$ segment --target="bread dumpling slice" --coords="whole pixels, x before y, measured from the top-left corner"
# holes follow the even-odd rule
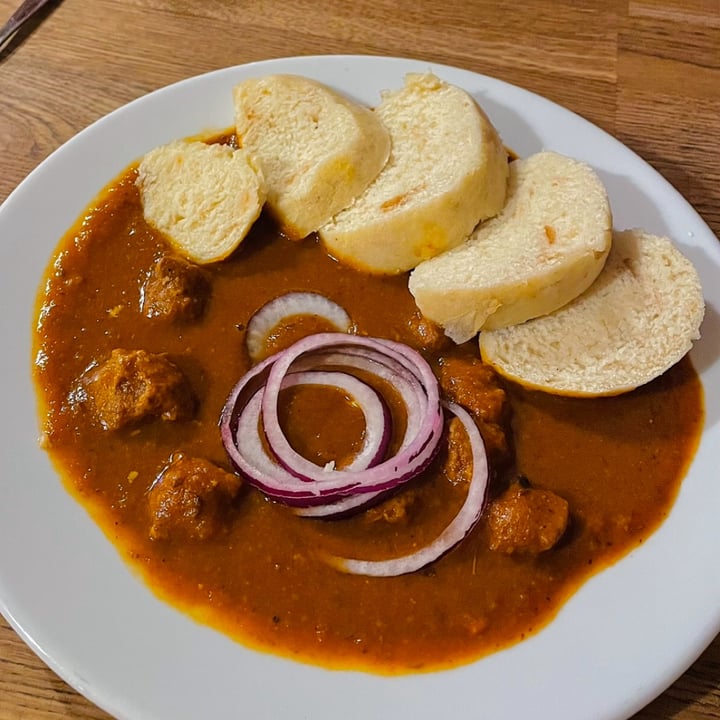
[[[419,265],[411,274],[409,287],[422,314],[442,326],[446,335],[458,343],[466,342],[479,331],[513,325],[554,311],[579,295],[593,282],[603,268],[611,244],[612,230],[611,210],[605,188],[596,173],[586,164],[548,150],[511,163],[507,202],[501,214],[479,226],[461,246]]]
[[[153,149],[144,156],[139,165],[137,183],[140,192],[144,216],[148,224],[164,235],[180,254],[198,264],[212,263],[225,259],[237,248],[261,213],[265,199],[265,188],[263,178],[247,155],[226,145],[180,140]]]
[[[313,232],[353,201],[375,178],[386,163],[390,150],[390,134],[371,110],[341,95],[325,85],[305,77],[293,75],[271,75],[242,81],[233,89],[236,131],[239,145],[254,157],[263,171],[268,190],[267,205],[278,221],[283,232],[292,239],[301,239]]]
[[[615,233],[612,248],[604,269],[590,288],[572,302],[551,314],[516,326],[480,333],[479,344],[482,358],[504,376],[529,387],[560,395],[581,396],[615,395],[634,389],[658,377],[682,358],[700,336],[700,327],[704,313],[704,301],[699,277],[693,265],[668,239],[634,229]]]
[[[390,132],[393,144],[390,158],[378,177],[356,201],[318,231],[329,253],[343,262],[365,271],[390,274],[407,271],[421,262],[463,242],[480,220],[498,214],[505,201],[508,167],[507,154],[498,134],[484,113],[469,94],[429,73],[406,75],[404,88],[385,93],[375,112]]]

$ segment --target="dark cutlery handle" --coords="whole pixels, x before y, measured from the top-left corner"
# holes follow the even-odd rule
[[[0,47],[34,14],[51,0],[24,0],[2,28],[0,28]]]

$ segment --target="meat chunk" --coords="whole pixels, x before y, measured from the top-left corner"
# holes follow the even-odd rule
[[[454,418],[448,423],[447,440],[447,456],[443,468],[444,475],[452,484],[469,483],[472,476],[473,462],[472,453],[463,424],[458,418]]]
[[[187,262],[181,258],[167,255],[160,258],[150,271],[141,289],[141,310],[148,317],[164,317],[178,321],[195,321],[203,315],[210,292],[210,284],[204,271],[199,267]]]
[[[508,554],[519,553],[537,554],[545,551],[556,545],[567,529],[569,517],[569,506],[565,499],[548,490],[527,487],[520,483],[513,483],[506,491],[491,503],[487,511],[486,520],[489,533],[489,545],[491,549]]]
[[[470,482],[473,466],[472,452],[468,442],[466,432],[460,420],[454,418],[448,423],[447,444],[447,452],[442,458],[441,473],[448,482],[456,486],[465,485]],[[423,497],[420,490],[415,487],[407,487],[364,512],[364,517],[367,522],[374,523],[379,521],[390,524],[407,524],[411,522],[423,503]],[[466,488],[462,488],[458,491],[466,494]]]
[[[426,318],[418,311],[408,320],[408,326],[419,345],[423,350],[431,352],[438,352],[450,346],[452,342],[444,333],[441,326]]]
[[[365,521],[371,523],[382,522],[393,524],[406,523],[410,521],[413,507],[416,503],[418,498],[417,492],[413,489],[407,488],[367,510],[363,516]]]
[[[141,350],[114,349],[107,360],[91,370],[83,380],[84,391],[98,421],[108,430],[115,430],[156,418],[170,421],[188,419],[194,415],[196,401],[188,380],[178,367],[163,355],[154,354]]]
[[[221,531],[232,502],[243,484],[239,477],[226,471],[209,461],[200,458],[178,455],[174,456],[155,481],[148,494],[148,500],[152,521],[149,534],[152,539],[161,540],[172,538],[181,538],[195,540],[206,540]]]
[[[439,378],[442,388],[449,398],[464,407],[478,419],[488,423],[502,424],[507,414],[507,398],[494,370],[476,357],[446,357],[441,360]]]
[[[439,371],[439,382],[446,397],[467,409],[473,415],[485,443],[488,454],[494,462],[499,462],[509,457],[509,444],[507,438],[510,410],[507,394],[501,386],[494,370],[476,357],[446,357],[441,360]]]

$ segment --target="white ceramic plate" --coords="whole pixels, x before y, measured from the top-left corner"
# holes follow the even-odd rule
[[[720,244],[698,215],[664,179],[622,144],[578,116],[538,96],[500,81],[458,69],[402,59],[327,56],[275,60],[217,71],[160,90],[123,107],[80,133],[37,168],[0,208],[0,337],[5,346],[0,374],[3,472],[0,478],[0,610],[42,659],[79,691],[120,719],[151,720],[246,717],[256,720],[294,718],[492,718],[498,720],[535,716],[572,720],[626,718],[662,691],[694,661],[720,630],[720,580],[716,555],[720,542],[720,459]],[[42,273],[60,237],[103,186],[148,149],[169,140],[232,124],[231,87],[246,77],[289,71],[317,78],[369,104],[376,104],[380,89],[401,86],[405,72],[430,70],[471,92],[483,106],[509,146],[523,156],[546,147],[590,162],[608,185],[617,228],[636,226],[671,236],[698,267],[705,289],[707,316],[693,358],[706,390],[707,418],[702,443],[669,519],[642,547],[583,586],[545,630],[517,646],[456,670],[426,675],[389,678],[349,672],[331,672],[250,651],[162,604],[128,569],[82,508],[67,495],[37,443],[36,403],[30,377],[30,344],[35,295]]]

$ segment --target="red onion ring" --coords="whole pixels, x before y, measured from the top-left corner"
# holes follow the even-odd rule
[[[348,332],[352,326],[350,317],[344,308],[328,298],[320,294],[312,292],[290,292],[274,299],[262,306],[252,317],[247,326],[246,345],[250,357],[253,361],[257,361],[263,356],[267,346],[267,341],[270,334],[282,321],[289,317],[305,315],[319,317],[325,320],[339,332]]]
[[[392,577],[417,571],[438,559],[464,539],[477,523],[486,504],[489,475],[487,456],[483,440],[475,423],[467,411],[455,403],[447,402],[444,406],[462,422],[468,437],[473,459],[473,470],[467,494],[463,504],[453,519],[434,541],[415,552],[387,560],[377,561],[332,557],[327,561],[341,571],[351,574],[382,577]]]
[[[404,366],[389,358],[384,358],[380,361],[361,355],[359,349],[347,347],[343,353],[325,353],[312,358],[315,367],[332,366],[340,364],[367,372],[394,386],[401,396],[408,397],[415,395],[421,397],[423,392],[412,375]],[[338,518],[377,502],[387,491],[347,496],[329,503],[300,508],[295,508],[295,514],[302,517],[321,518]],[[419,428],[420,417],[414,413],[406,418],[406,427],[398,449],[404,449],[416,434]],[[299,365],[304,361],[300,360]]]
[[[326,505],[348,495],[376,493],[391,489],[415,476],[429,464],[436,453],[442,432],[443,420],[437,381],[429,366],[419,353],[403,345],[386,340],[336,333],[323,333],[307,337],[260,363],[243,377],[230,394],[221,415],[220,428],[224,444],[231,460],[240,473],[270,497],[299,506]],[[408,426],[415,432],[406,434],[402,446],[393,457],[375,463],[367,452],[354,466],[358,469],[330,469],[321,467],[301,456],[291,447],[280,426],[277,410],[278,396],[285,380],[293,374],[293,366],[301,359],[303,369],[311,363],[317,352],[329,350],[341,357],[347,353],[349,367],[356,363],[359,351],[369,361],[383,367],[386,374],[395,368],[403,379],[401,395],[407,406]],[[259,438],[259,418],[268,448]],[[321,364],[329,358],[320,354]]]
[[[340,365],[361,370],[379,378],[395,388],[402,397],[414,397],[419,403],[426,397],[422,388],[417,381],[417,377],[410,372],[403,364],[390,357],[368,357],[361,348],[345,347],[342,353],[335,353],[331,352],[315,355],[312,359],[313,367],[323,367]],[[418,431],[420,419],[418,415],[414,414],[408,418],[404,435],[400,446],[402,450]],[[299,365],[304,361],[300,360]]]
[[[420,426],[415,437],[390,460],[357,473],[371,473],[378,486],[372,489],[388,489],[396,484],[392,480],[402,465],[407,464],[406,471],[421,463],[423,468],[433,456],[442,430],[442,414],[437,380],[430,367],[420,354],[404,345],[384,339],[324,333],[303,338],[279,355],[271,367],[266,381],[262,407],[264,429],[269,446],[285,467],[300,478],[322,482],[326,480],[325,471],[295,451],[280,428],[278,414],[278,397],[283,379],[295,360],[307,353],[329,346],[363,347],[370,356],[401,361],[414,376],[424,392],[424,397],[404,397],[409,417],[417,414]],[[430,440],[435,440],[431,453],[423,452]]]
[[[364,415],[366,428],[362,447],[351,462],[343,470],[363,469],[378,463],[385,456],[391,435],[387,429],[390,422],[390,411],[378,392],[366,383],[352,375],[337,371],[304,371],[286,375],[282,384],[282,389],[300,385],[321,385],[344,391],[353,398]],[[261,402],[251,400],[241,415],[242,432],[249,431],[253,426],[257,429],[261,416]],[[254,446],[254,453],[258,452],[262,444],[259,435],[256,431],[259,445]]]
[[[294,513],[301,517],[323,519],[338,519],[356,512],[379,501],[388,491],[379,491],[371,493],[364,493],[346,496],[332,502],[304,507],[298,507],[294,508]]]
[[[466,498],[457,514],[436,539],[416,552],[384,561],[334,557],[327,558],[328,563],[348,574],[388,577],[414,572],[437,560],[466,537],[481,516],[487,499],[488,463],[484,443],[475,422],[466,410],[454,403],[440,401],[438,383],[430,367],[419,353],[404,345],[388,340],[335,333],[323,333],[306,337],[255,366],[238,382],[227,400],[220,419],[221,434],[229,456],[238,471],[268,496],[295,507],[298,514],[311,517],[338,516],[368,504],[423,471],[435,456],[443,432],[443,406],[460,420],[467,435],[474,464]],[[334,387],[349,394],[363,411],[367,427],[362,449],[346,468],[322,467],[298,454],[291,446],[279,423],[278,404],[280,390],[299,384],[319,384]],[[407,414],[405,431],[394,457],[384,459],[390,436],[391,416],[380,392],[368,383],[346,371],[353,368],[392,385],[405,403]]]

